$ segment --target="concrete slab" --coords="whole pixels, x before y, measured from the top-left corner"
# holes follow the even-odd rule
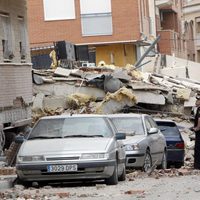
[[[38,93],[40,94],[37,94],[34,100],[32,108],[34,111],[41,110],[43,109],[43,104],[44,96],[46,96],[42,93]]]
[[[59,108],[67,109],[65,108],[67,108],[66,101],[66,97],[64,96],[47,96],[49,97],[44,97],[44,108],[48,110],[55,110]]]
[[[71,70],[59,67],[57,68],[56,69],[54,73],[55,75],[60,76],[68,77],[70,74]]]
[[[165,105],[165,101],[166,101],[164,96],[161,94],[159,94],[152,92],[147,91],[143,90],[145,91],[134,90],[133,92],[137,99],[138,104],[139,103],[154,104],[161,105]]]
[[[17,177],[17,175],[3,175],[1,176],[0,177],[0,191],[3,190],[9,189],[13,187],[13,183]]]
[[[69,95],[76,93],[80,93],[95,97],[95,98],[99,99],[103,99],[105,96],[105,92],[101,89],[93,87],[77,87],[74,85],[68,84],[64,82],[58,82],[60,83],[51,84],[47,84],[39,85],[41,86],[35,85],[33,86],[35,91],[38,93],[42,93],[45,95],[65,96],[67,97]]]

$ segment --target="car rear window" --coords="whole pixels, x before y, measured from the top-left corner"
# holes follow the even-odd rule
[[[142,119],[137,117],[128,117],[130,118],[124,117],[113,117],[115,118],[111,118],[111,120],[114,124],[117,129],[118,132],[126,133],[126,135],[130,135],[132,134],[139,135],[143,135],[144,133],[144,129],[142,121]]]
[[[159,121],[156,122],[159,128],[165,136],[179,136],[180,134],[179,130],[176,124],[172,122],[157,122]]]

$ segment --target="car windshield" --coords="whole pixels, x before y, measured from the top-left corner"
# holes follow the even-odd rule
[[[165,136],[179,136],[180,134],[179,130],[178,129],[178,128],[175,123],[167,122],[157,122],[159,121],[156,122],[159,128]]]
[[[128,136],[135,135],[143,135],[144,133],[144,129],[142,121],[142,119],[137,117],[128,117],[130,118],[126,117],[127,118],[123,117],[115,117],[111,118],[112,121],[116,127],[118,132],[120,132],[124,133]]]
[[[42,138],[46,139],[57,138],[78,137],[110,137],[114,136],[110,128],[104,118],[90,117],[70,117],[72,118],[66,117],[68,118],[57,118],[41,119],[35,126],[31,132],[29,138],[27,139],[42,139]]]

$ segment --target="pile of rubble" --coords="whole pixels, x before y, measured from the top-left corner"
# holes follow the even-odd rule
[[[194,170],[193,168],[189,167],[184,167],[177,169],[175,168],[171,168],[163,170],[164,169],[154,169],[154,171],[149,174],[141,171],[137,171],[129,172],[127,175],[128,182],[129,181],[133,181],[138,178],[142,178],[152,177],[156,179],[158,179],[164,177],[175,177],[182,176],[195,175],[199,175],[200,173],[200,171],[198,170]]]
[[[60,67],[53,70],[33,70],[33,80],[34,84],[33,89],[34,96],[33,103],[33,117],[36,121],[40,117],[46,115],[50,115],[66,113],[99,113],[107,114],[119,112],[125,109],[145,109],[153,111],[171,112],[178,115],[181,115],[188,112],[187,109],[191,112],[191,107],[194,106],[195,98],[196,93],[200,91],[200,83],[187,79],[175,79],[157,74],[147,73],[143,73],[132,66],[130,65],[123,68],[112,66],[88,67],[83,67],[75,69],[68,69]]]

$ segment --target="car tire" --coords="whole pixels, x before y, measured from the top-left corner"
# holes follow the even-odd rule
[[[124,163],[123,165],[123,170],[121,175],[120,175],[118,180],[121,181],[125,181],[126,179],[126,167]]]
[[[145,155],[143,169],[144,172],[148,172],[152,167],[152,160],[151,155],[149,151],[150,150],[147,150]]]
[[[184,162],[176,162],[175,164],[175,168],[182,168],[180,167],[184,166]]]
[[[164,151],[161,164],[160,167],[162,169],[167,169],[168,164],[167,163],[167,153],[168,152]]]
[[[110,177],[106,179],[106,184],[109,185],[117,185],[118,183],[118,167],[116,163],[114,167],[114,171],[112,175],[111,177],[110,175]]]
[[[26,181],[21,180],[18,176],[14,182],[13,181],[13,186],[16,185],[22,185],[27,188],[32,186],[32,182]]]

